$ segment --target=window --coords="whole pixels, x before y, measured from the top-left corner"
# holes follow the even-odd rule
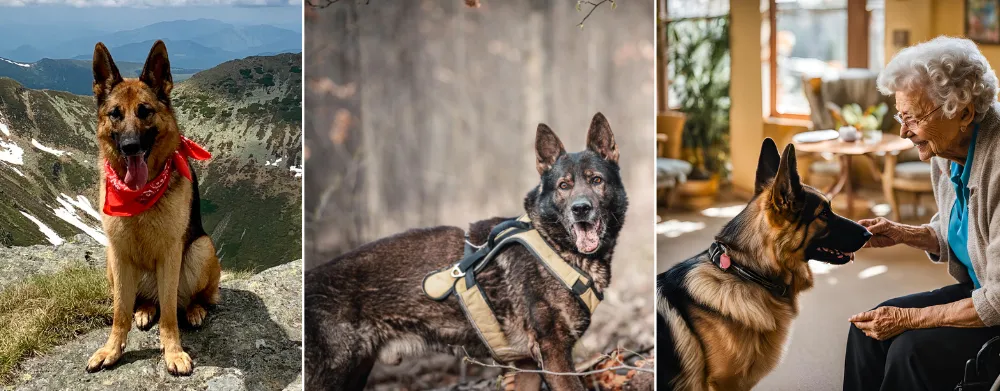
[[[803,90],[804,80],[810,77],[820,77],[849,68],[865,68],[880,69],[883,61],[884,19],[884,0],[762,0],[762,5],[767,21],[762,33],[762,66],[764,101],[772,117],[808,118],[809,106]]]
[[[657,0],[658,15],[657,32],[658,47],[657,72],[657,107],[661,111],[678,108],[680,99],[677,94],[678,88],[684,83],[683,79],[674,80],[669,76],[674,74],[674,64],[667,60],[668,56],[668,35],[668,29],[673,28],[686,33],[681,35],[690,35],[706,28],[716,19],[726,17],[729,13],[730,0]],[[703,51],[697,54],[704,55]]]

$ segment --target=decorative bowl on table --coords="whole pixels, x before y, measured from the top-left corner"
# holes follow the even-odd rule
[[[877,144],[882,141],[883,136],[883,132],[879,129],[874,129],[872,130],[865,130],[863,133],[863,139],[866,144],[872,145]]]
[[[855,127],[851,126],[844,126],[839,129],[839,137],[841,141],[846,142],[856,142],[859,138],[859,132]]]

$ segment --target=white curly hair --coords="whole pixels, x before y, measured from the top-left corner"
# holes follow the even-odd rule
[[[940,36],[931,40],[904,49],[894,56],[877,78],[877,88],[883,94],[888,95],[900,91],[906,93],[922,93],[944,112],[946,118],[953,118],[960,108],[972,103],[976,109],[975,121],[981,120],[996,99],[998,91],[998,78],[985,57],[972,40],[945,36]]]

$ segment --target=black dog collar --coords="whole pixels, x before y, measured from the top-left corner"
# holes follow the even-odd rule
[[[725,245],[716,241],[709,248],[708,254],[712,263],[724,271],[728,272],[732,272],[743,280],[759,284],[773,294],[779,297],[785,298],[790,290],[788,285],[786,285],[782,282],[771,279],[740,265],[730,258],[728,254]]]

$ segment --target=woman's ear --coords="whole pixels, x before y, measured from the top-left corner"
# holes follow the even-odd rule
[[[960,112],[959,118],[961,126],[969,126],[975,117],[975,107],[971,102],[965,106]]]

